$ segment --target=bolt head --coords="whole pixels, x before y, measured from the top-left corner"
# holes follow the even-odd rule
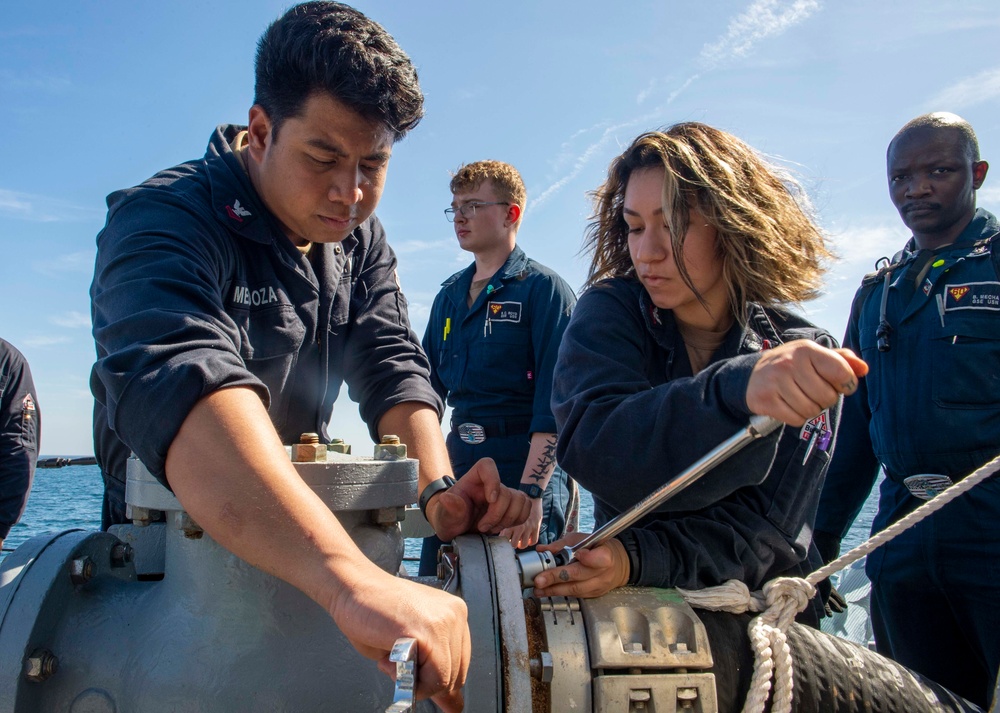
[[[58,658],[49,651],[44,649],[35,649],[24,662],[24,674],[26,679],[30,681],[39,683],[45,681],[55,673],[58,668]]]

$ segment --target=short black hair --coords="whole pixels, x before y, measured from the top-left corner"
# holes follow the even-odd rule
[[[935,112],[916,117],[905,124],[896,134],[890,142],[887,152],[887,158],[896,142],[912,130],[929,128],[934,129],[952,129],[958,132],[962,146],[970,160],[974,163],[980,161],[980,151],[977,137],[971,125],[964,118],[949,112]]]
[[[365,118],[382,123],[399,140],[420,121],[423,115],[423,98],[416,71],[410,59],[383,27],[352,7],[336,2],[318,0],[295,5],[268,27],[258,42],[255,67],[255,103],[263,108],[271,120],[275,135],[284,120],[298,115],[308,98],[318,92],[326,92]]]

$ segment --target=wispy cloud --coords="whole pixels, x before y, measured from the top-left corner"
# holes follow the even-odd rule
[[[89,273],[94,270],[95,250],[90,251],[80,251],[72,253],[60,254],[45,260],[36,259],[32,264],[32,269],[44,275],[53,275],[69,273]]]
[[[725,33],[717,40],[704,46],[699,57],[699,64],[706,70],[712,69],[730,59],[745,56],[762,40],[779,35],[806,19],[822,7],[819,0],[754,0],[746,10],[731,21]],[[640,125],[644,126],[662,115],[664,106],[660,105],[646,115],[624,122],[605,127],[598,138],[580,151],[569,161],[570,167],[564,175],[546,188],[530,203],[534,206],[540,206],[577,177],[593,157],[601,152],[611,139],[615,138],[621,130]],[[683,92],[702,76],[702,72],[695,72],[667,97],[665,105],[669,105]],[[650,98],[662,83],[654,78],[637,94],[636,101],[641,105]],[[586,133],[591,134],[603,125],[599,124]]]
[[[70,338],[65,336],[49,335],[37,335],[28,337],[22,341],[28,348],[41,348],[53,346],[70,342]]]
[[[995,213],[1000,212],[1000,179],[995,183],[990,186],[990,179],[988,174],[986,185],[977,191],[977,207],[982,207]]]
[[[580,152],[576,154],[567,173],[543,190],[537,197],[529,202],[529,206],[536,208],[542,205],[565,186],[577,177],[588,164],[593,157],[601,152],[612,140],[616,138],[621,130],[639,125],[645,125],[659,114],[651,113],[640,117],[604,128],[599,137],[588,145]]]
[[[940,92],[927,102],[927,109],[932,110],[944,110],[953,111],[984,103],[1000,96],[1000,66],[980,72],[974,76],[963,79]]]
[[[822,7],[819,0],[794,0],[790,2],[779,0],[755,0],[745,11],[730,21],[726,31],[719,39],[702,47],[699,60],[704,68],[711,69],[729,60],[745,56],[762,40],[779,35],[808,18]]]
[[[847,278],[853,283],[857,283],[861,275],[874,270],[875,261],[882,256],[890,257],[903,246],[909,236],[907,229],[900,223],[877,222],[869,224],[852,225],[831,234],[831,242],[834,250],[840,259],[833,269],[834,276],[829,277],[827,282],[837,282]]]
[[[78,311],[70,311],[63,314],[50,317],[49,320],[54,325],[67,328],[90,328],[91,324],[91,319],[89,315]]]
[[[9,70],[0,70],[0,86],[6,90],[33,90],[56,94],[62,93],[72,87],[72,82],[64,76],[50,75],[33,71],[25,73],[15,73]]]
[[[398,255],[418,253],[426,251],[438,251],[449,248],[454,246],[455,241],[451,240],[426,241],[416,240],[408,240],[410,241],[390,242],[394,252]]]
[[[34,222],[69,222],[100,219],[104,214],[104,210],[92,207],[83,207],[55,198],[0,188],[0,217],[7,217]]]

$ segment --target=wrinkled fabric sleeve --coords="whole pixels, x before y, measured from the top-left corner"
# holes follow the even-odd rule
[[[443,401],[431,386],[429,362],[409,322],[407,302],[399,286],[396,272],[397,261],[379,221],[373,218],[368,248],[362,256],[357,286],[353,292],[350,313],[350,335],[345,355],[345,380],[348,385],[350,398],[359,403],[360,415],[367,425],[373,442],[379,441],[378,422],[389,409],[404,402],[420,402],[435,410],[440,420],[444,410]]]
[[[28,365],[16,351],[8,351],[4,342],[0,344],[0,382],[0,459],[0,540],[5,539],[13,526],[20,518],[26,506],[38,457],[40,433],[40,410],[34,385]],[[34,413],[28,417],[36,419],[33,424],[25,422],[24,401],[29,393],[34,403]]]
[[[560,347],[553,385],[552,404],[560,435],[557,452],[558,461],[580,484],[620,513],[687,468],[711,449],[747,425],[750,414],[745,401],[746,386],[759,354],[742,355],[712,364],[693,377],[681,378],[654,386],[646,373],[652,356],[646,338],[647,330],[633,293],[599,284],[584,294],[576,306]],[[766,476],[775,454],[779,436],[774,434],[744,447],[737,462],[730,459],[662,507],[660,511],[697,510],[708,506],[743,486],[759,484]]]
[[[817,540],[839,544],[860,512],[876,481],[880,466],[874,453],[870,433],[871,417],[866,380],[861,378],[856,392],[844,399],[842,423],[838,434],[834,456],[826,477],[819,505],[815,526]],[[861,354],[860,347],[858,318],[860,305],[854,305],[844,340],[844,347]],[[824,554],[825,559],[831,554],[835,546],[831,543]],[[863,294],[860,290],[854,301],[861,299]]]
[[[545,274],[543,279],[536,280],[531,298],[534,311],[531,322],[531,335],[534,352],[535,375],[534,394],[530,432],[535,433],[556,433],[557,429],[551,406],[552,384],[560,343],[568,325],[576,299],[568,284],[555,274]]]
[[[137,198],[117,203],[98,239],[98,252],[91,292],[93,331],[99,355],[91,376],[94,395],[106,407],[110,427],[126,446],[136,453],[148,470],[168,488],[164,471],[167,452],[182,423],[199,399],[222,387],[244,386],[256,391],[266,406],[270,397],[263,383],[249,372],[239,352],[239,329],[225,311],[223,289],[228,278],[227,267],[233,259],[212,236],[208,218],[199,217],[178,200]]]
[[[731,579],[744,582],[751,590],[758,589],[773,572],[785,572],[805,559],[805,551],[794,546],[751,504],[731,498],[694,513],[685,513],[627,530],[621,537],[628,547],[627,539],[631,538],[638,554],[639,572],[632,575],[629,583],[638,586],[677,587],[696,589],[722,584]]]

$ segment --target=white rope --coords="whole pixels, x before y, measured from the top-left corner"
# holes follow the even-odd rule
[[[762,713],[773,685],[771,713],[790,713],[794,683],[792,659],[785,632],[797,613],[803,611],[815,594],[816,584],[868,554],[932,514],[1000,469],[1000,455],[955,484],[951,486],[900,520],[842,556],[804,578],[777,578],[764,584],[761,593],[751,593],[745,584],[733,579],[722,585],[698,590],[676,589],[690,605],[697,608],[734,613],[764,612],[751,621],[748,631],[755,658],[755,665],[743,713]]]

